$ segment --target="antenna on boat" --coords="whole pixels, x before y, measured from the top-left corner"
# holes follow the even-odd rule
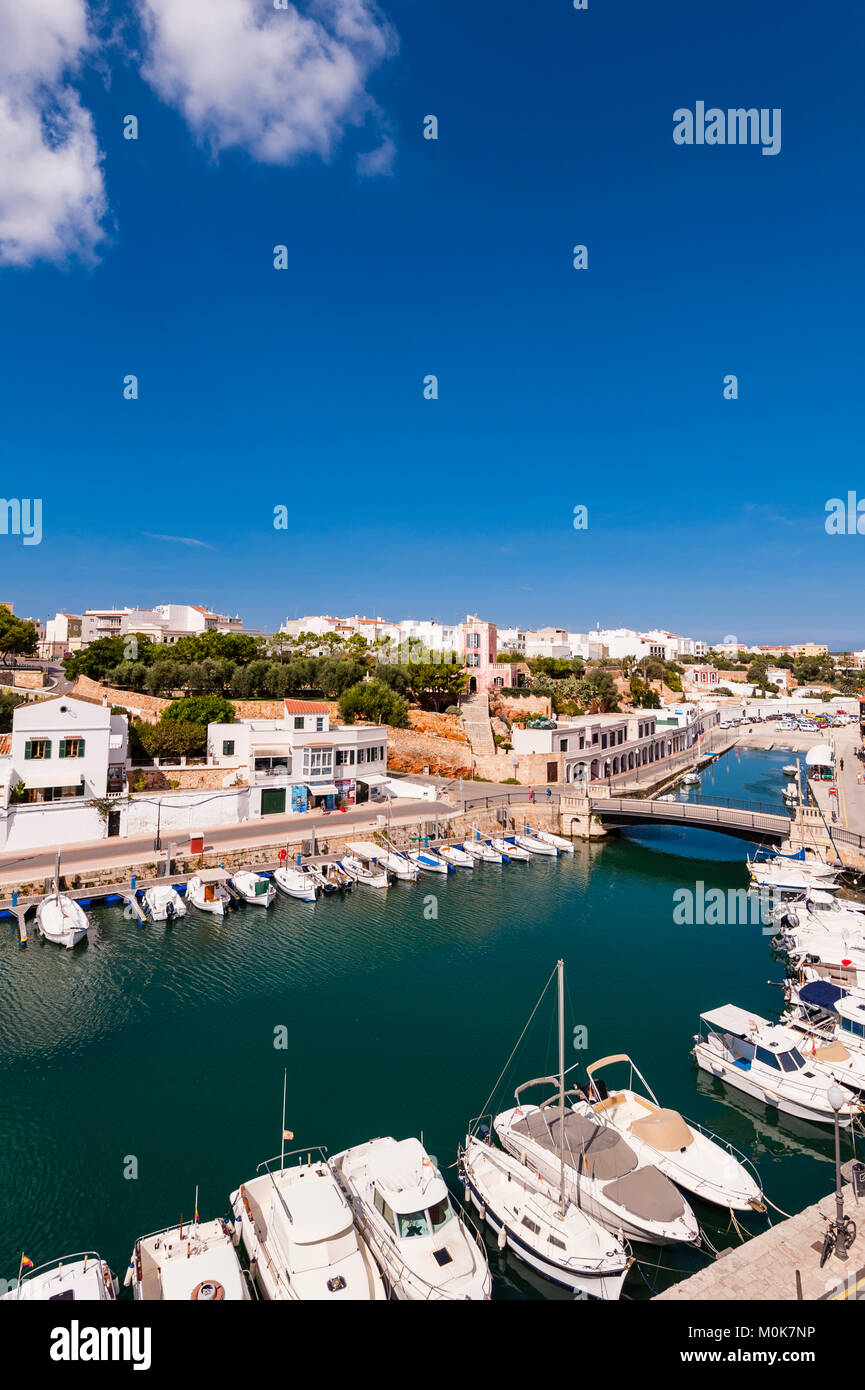
[[[284,1171],[284,1151],[286,1131],[285,1125],[286,1109],[287,1070],[287,1066],[284,1070],[284,1082],[283,1095],[282,1118],[281,1141],[281,1156],[280,1171]]]
[[[563,976],[564,962],[560,958],[557,963],[558,985],[558,1032],[559,1054],[559,1093],[560,1115],[560,1211],[564,1211],[566,1203],[565,1192],[565,1106],[564,1057],[564,991]]]

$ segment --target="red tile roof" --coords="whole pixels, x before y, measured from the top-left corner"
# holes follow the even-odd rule
[[[329,714],[329,706],[325,703],[309,701],[284,699],[284,704],[285,714]]]

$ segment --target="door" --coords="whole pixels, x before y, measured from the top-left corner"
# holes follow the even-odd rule
[[[284,814],[286,806],[286,788],[266,788],[262,790],[261,815]]]
[[[114,837],[119,836],[120,830],[120,810],[112,810],[108,812],[107,831],[108,837]]]
[[[554,760],[553,762],[548,762],[547,767],[547,776],[546,778],[547,782],[553,782],[557,781],[558,773],[558,768],[557,764]]]

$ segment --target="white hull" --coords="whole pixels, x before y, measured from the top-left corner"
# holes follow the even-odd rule
[[[417,881],[419,874],[418,867],[406,857],[401,854],[389,852],[382,854],[378,862],[398,879],[411,882]]]
[[[529,862],[532,857],[529,852],[510,842],[502,838],[497,838],[492,841],[493,848],[501,854],[514,862]]]
[[[212,900],[205,899],[202,892],[191,892],[187,891],[187,901],[191,902],[194,907],[203,912],[220,917],[224,917],[225,911],[225,901],[219,897]]]
[[[300,900],[314,903],[317,898],[317,889],[315,884],[306,876],[295,870],[280,868],[274,871],[273,880],[276,886],[283,892],[292,897]]]
[[[143,895],[146,912],[152,921],[172,920],[186,915],[187,907],[183,898],[175,889],[168,887],[157,887],[146,890]]]
[[[441,847],[438,852],[440,857],[455,867],[473,870],[474,866],[474,861],[471,856],[466,853],[464,849],[452,846]]]
[[[567,853],[574,854],[574,847],[573,842],[563,837],[550,832],[538,831],[535,837],[553,846],[561,851]]]
[[[382,890],[388,889],[390,885],[390,875],[385,871],[379,871],[371,869],[359,861],[351,857],[346,857],[341,861],[341,866],[354,882],[366,887]]]
[[[543,855],[557,857],[559,852],[555,846],[548,844],[532,836],[517,835],[515,839],[517,845],[534,855]]]
[[[470,856],[479,861],[499,864],[503,863],[502,855],[490,845],[480,842],[474,841],[470,843],[466,842],[464,847]]]
[[[46,940],[70,950],[86,937],[89,923],[84,911],[76,901],[61,894],[59,898],[53,893],[42,900],[37,909],[36,920],[38,930]]]
[[[24,1273],[18,1282],[5,1293],[0,1295],[0,1301],[114,1301],[119,1291],[118,1281],[106,1262],[94,1252],[81,1255],[72,1255]]]
[[[430,851],[415,851],[408,854],[411,860],[421,871],[438,873],[447,875],[450,871],[449,864]]]
[[[254,906],[269,907],[276,895],[276,890],[273,885],[259,875],[251,871],[240,871],[233,875],[231,883],[244,902]],[[265,891],[256,891],[261,884],[267,884]]]
[[[139,1239],[134,1248],[125,1282],[132,1284],[134,1298],[138,1301],[250,1301],[249,1288],[234,1247],[230,1226],[218,1219],[188,1223],[183,1229],[175,1227]]]
[[[700,1068],[746,1094],[763,1101],[771,1108],[794,1117],[822,1124],[833,1124],[834,1113],[829,1105],[805,1104],[775,1090],[769,1085],[722,1058],[719,1054],[705,1045],[697,1044],[694,1049],[694,1056]],[[842,1114],[838,1119],[842,1128],[850,1125],[850,1116]]]

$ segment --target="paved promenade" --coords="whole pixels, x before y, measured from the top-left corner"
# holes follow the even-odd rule
[[[805,1300],[865,1298],[865,1201],[856,1201],[849,1186],[844,1186],[844,1215],[851,1216],[857,1226],[857,1236],[845,1262],[831,1256],[821,1270],[819,1262],[827,1222],[822,1217],[834,1218],[835,1202],[833,1193],[789,1219],[781,1220],[767,1231],[726,1252],[707,1267],[656,1296],[656,1300],[701,1301],[796,1301],[799,1296],[796,1278],[797,1270],[801,1280],[801,1297]]]

